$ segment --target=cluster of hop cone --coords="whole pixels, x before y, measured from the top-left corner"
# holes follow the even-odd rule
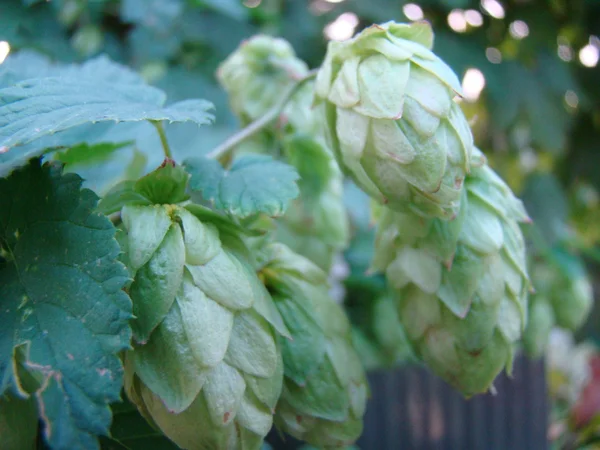
[[[264,235],[204,206],[179,202],[188,178],[179,167],[163,166],[161,179],[172,178],[172,197],[150,206],[126,205],[121,212],[123,223],[120,239],[133,280],[129,292],[134,304],[134,347],[125,357],[127,395],[145,418],[184,449],[258,449],[274,423],[279,430],[321,448],[349,446],[360,436],[368,391],[364,368],[352,343],[351,326],[342,306],[329,296],[328,274],[335,258],[349,243],[349,226],[342,195],[344,174],[373,199],[373,215],[378,227],[371,271],[385,274],[399,321],[412,350],[430,369],[466,396],[487,391],[503,368],[510,372],[516,343],[520,341],[528,323],[528,295],[531,289],[521,224],[530,221],[523,206],[474,145],[470,128],[457,101],[462,90],[454,72],[432,52],[433,34],[427,23],[399,24],[391,22],[370,27],[346,42],[331,42],[315,80],[298,85],[310,72],[285,40],[259,35],[243,43],[219,68],[218,79],[230,97],[231,106],[244,126],[263,116],[296,87],[276,122],[236,148],[236,154],[255,152],[272,154],[295,166],[300,175],[300,195]]]

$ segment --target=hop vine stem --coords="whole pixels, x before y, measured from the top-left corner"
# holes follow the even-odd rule
[[[240,143],[254,135],[277,119],[284,108],[298,90],[307,82],[315,78],[317,73],[317,69],[313,69],[304,77],[298,80],[295,84],[291,86],[278,103],[274,106],[261,117],[230,137],[225,141],[207,154],[208,158],[216,159],[222,161],[228,157]]]
[[[158,121],[151,121],[151,122],[154,126],[158,132],[163,149],[164,154],[167,159],[173,159],[172,157],[172,153],[169,145],[167,139],[162,123]]]

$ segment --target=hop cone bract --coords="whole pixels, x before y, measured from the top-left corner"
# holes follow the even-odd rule
[[[229,94],[232,111],[246,123],[254,120],[263,115],[280,100],[283,93],[299,79],[306,75],[308,71],[307,65],[301,60],[297,58],[293,49],[289,43],[283,39],[262,35],[257,35],[247,40],[220,65],[217,72],[219,82]]]
[[[276,331],[288,336],[287,330],[267,291],[256,275],[233,224],[228,225],[225,219],[212,223],[215,214],[196,205],[155,204],[146,206],[126,205],[121,212],[126,235],[124,239],[125,258],[134,278],[130,291],[136,319],[132,324],[137,345],[126,356],[126,388],[128,395],[143,415],[179,446],[186,449],[258,449],[272,425],[272,413],[281,392],[283,367]]]
[[[270,262],[260,271],[292,336],[292,340],[282,340],[282,352],[284,364],[284,387],[276,411],[275,422],[282,430],[319,448],[337,447],[352,444],[361,434],[368,388],[365,375],[358,356],[352,346],[349,322],[342,308],[329,297],[326,281],[326,274],[308,260],[296,254],[281,244],[272,244]]]
[[[469,169],[473,138],[467,122],[454,98],[460,91],[459,81],[451,69],[432,52],[433,34],[429,25],[425,23],[401,24],[390,22],[381,25],[373,25],[346,42],[330,42],[324,62],[318,73],[315,88],[317,98],[325,103],[327,130],[330,144],[342,169],[366,192],[378,201],[400,212],[409,209],[425,217],[451,218],[458,210],[463,180]]]
[[[381,213],[374,264],[375,269],[385,269],[388,281],[397,290],[399,313],[407,335],[417,353],[431,369],[466,396],[486,391],[504,366],[510,372],[513,355],[513,345],[521,336],[526,320],[529,283],[526,269],[524,241],[518,223],[529,220],[522,204],[492,169],[483,165],[475,168],[467,178],[459,215],[453,221],[425,220],[411,213],[396,213],[386,209]],[[473,155],[482,162],[480,153],[476,151]]]

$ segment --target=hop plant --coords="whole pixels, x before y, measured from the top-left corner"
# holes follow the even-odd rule
[[[292,340],[282,340],[282,351],[284,366],[284,384],[282,394],[276,409],[275,422],[280,429],[319,448],[339,447],[352,444],[362,433],[362,417],[365,410],[368,386],[363,368],[351,342],[350,324],[342,308],[329,297],[326,274],[307,259],[296,254],[281,244],[271,244],[269,260],[260,272],[284,321],[291,333]]]
[[[529,312],[529,320],[524,336],[524,347],[528,354],[534,357],[539,357],[543,355],[547,345],[551,329],[556,326],[575,332],[583,323],[588,316],[593,303],[593,289],[582,261],[575,256],[561,249],[555,249],[551,254],[549,260],[533,262],[531,270],[532,282],[535,292],[530,301]]]
[[[324,125],[320,114],[313,109],[314,82],[310,81],[298,88],[281,113],[277,124],[259,135],[238,149],[237,154],[252,152],[281,154],[285,160],[296,168],[301,176],[299,184],[301,195],[290,206],[286,214],[277,225],[276,238],[327,271],[331,268],[335,255],[345,247],[348,241],[348,220],[343,203],[343,176],[324,138]],[[256,119],[275,106],[286,93],[298,80],[308,74],[306,64],[297,57],[286,40],[261,35],[252,38],[240,46],[218,69],[218,79],[228,94],[232,108],[243,122]]]
[[[187,176],[178,169],[166,165],[136,183],[138,193],[152,199],[153,205],[126,205],[120,210],[126,236],[122,236],[127,264],[134,276],[130,291],[136,319],[132,324],[137,345],[126,356],[126,391],[143,415],[179,446],[186,449],[258,449],[272,425],[272,413],[281,392],[283,368],[277,333],[289,334],[267,291],[256,275],[234,225],[203,208],[195,205],[181,206]],[[147,178],[154,180],[147,185],[156,187],[159,177],[162,183],[159,190],[146,190]]]
[[[473,140],[469,126],[460,108],[453,99],[460,91],[460,84],[451,69],[432,52],[433,34],[427,23],[401,24],[389,22],[382,25],[373,25],[346,42],[329,42],[325,60],[317,75],[315,90],[317,99],[325,104],[328,139],[341,167],[366,192],[381,203],[400,211],[408,209],[425,217],[451,218],[458,210],[464,178],[469,170]]]
[[[466,181],[459,215],[452,222],[437,219],[425,220],[415,214],[394,212],[385,208],[381,212],[373,268],[385,270],[388,281],[397,291],[399,313],[407,335],[419,357],[436,373],[465,395],[469,396],[488,390],[497,375],[504,366],[510,373],[513,356],[513,344],[520,338],[526,322],[529,283],[526,266],[524,240],[518,224],[529,220],[522,204],[494,171],[484,164],[482,155],[476,150],[474,154],[474,168]]]

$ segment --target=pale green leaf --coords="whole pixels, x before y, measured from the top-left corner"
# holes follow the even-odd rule
[[[233,326],[234,316],[232,312],[206,296],[198,287],[194,285],[190,275],[186,274],[184,278],[183,286],[176,299],[182,315],[182,321],[183,327],[187,334],[189,342],[189,351],[202,367],[213,367],[220,363],[224,357],[228,347]]]
[[[113,156],[115,152],[125,147],[132,145],[133,142],[129,142],[111,143],[107,142],[90,145],[86,143],[82,143],[69,148],[68,149],[54,154],[54,158],[68,166],[88,166],[101,163],[107,161]]]
[[[204,265],[193,265],[189,264],[186,266],[193,278],[195,284],[211,299],[230,309],[236,310],[249,308],[254,302],[254,295],[248,275],[242,264],[235,256],[223,249],[219,254]]]
[[[188,159],[185,165],[191,174],[190,187],[194,190],[201,192],[205,199],[213,202],[216,208],[242,218],[262,212],[272,216],[278,216],[283,215],[290,201],[298,196],[299,192],[296,182],[299,177],[296,171],[290,166],[263,155],[246,155],[235,161],[229,171],[225,171],[212,160],[201,158]]]
[[[121,216],[126,229],[128,233],[128,257],[133,270],[137,270],[148,262],[160,245],[172,224],[167,209],[159,205],[152,205],[148,206],[144,205],[127,205],[123,208]]]
[[[246,387],[245,381],[237,370],[223,362],[213,369],[209,374],[202,391],[208,406],[208,410],[214,425],[218,427],[228,424],[233,421],[240,406]]]
[[[134,281],[131,286],[130,293],[133,303],[133,311],[136,318],[132,323],[133,333],[137,342],[142,343],[147,342],[150,335],[163,319],[171,307],[174,301],[182,282],[185,259],[185,251],[181,227],[177,224],[173,224],[168,231],[156,251],[145,265],[136,272]],[[131,251],[131,246],[134,241],[130,236],[128,243]]]
[[[177,302],[175,303],[165,318],[153,333],[151,338],[147,344],[135,348],[130,354],[134,362],[136,372],[144,384],[154,393],[160,397],[162,401],[169,410],[176,413],[180,413],[189,407],[197,396],[205,382],[209,371],[203,369],[190,350],[190,340],[185,328],[181,310]]]

